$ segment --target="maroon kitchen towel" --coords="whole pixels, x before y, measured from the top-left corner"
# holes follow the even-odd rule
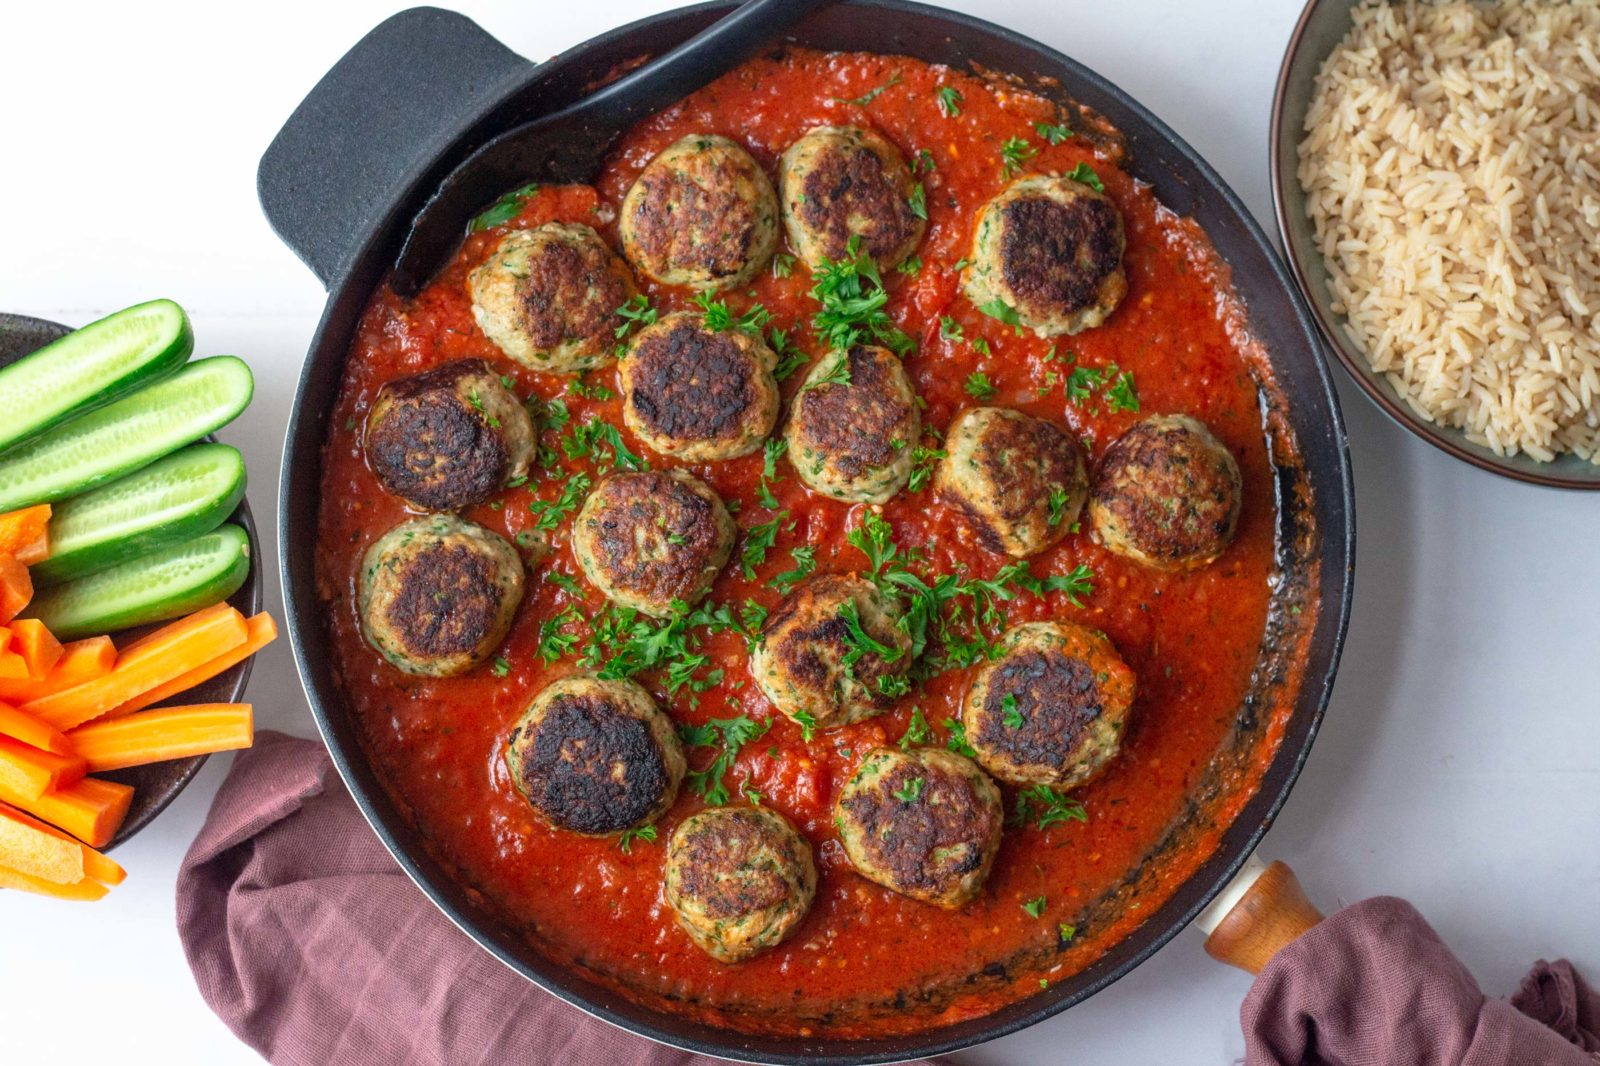
[[[552,1062],[570,1066],[701,1066],[718,1060],[662,1047],[585,1015],[513,973],[468,939],[437,910],[397,866],[360,814],[320,744],[264,730],[234,764],[180,870],[177,889],[178,929],[201,995],[240,1039],[279,1066],[465,1066]]]
[[[1600,1000],[1566,961],[1539,963],[1510,1002],[1486,998],[1470,974],[1410,903],[1389,896],[1359,902],[1330,916],[1276,954],[1256,980],[1240,1012],[1246,1040],[1246,1066],[1594,1066],[1600,1059]]]

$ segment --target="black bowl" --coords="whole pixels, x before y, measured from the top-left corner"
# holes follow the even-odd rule
[[[125,842],[159,815],[192,780],[208,756],[201,755],[108,772],[99,776],[133,786],[135,790],[129,812],[108,849]],[[7,365],[72,331],[69,326],[13,314],[0,313],[0,368]],[[248,658],[215,677],[157,706],[175,704],[240,702],[245,692],[254,660]],[[229,521],[243,528],[249,540],[252,566],[244,584],[228,601],[248,617],[262,608],[262,584],[260,576],[260,550],[248,502],[243,499]],[[138,629],[117,635],[119,643],[142,634],[146,630]]]

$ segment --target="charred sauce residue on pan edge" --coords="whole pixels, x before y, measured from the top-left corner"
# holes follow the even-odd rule
[[[794,50],[752,62],[628,133],[595,186],[542,189],[507,226],[472,236],[441,277],[409,304],[382,287],[373,297],[353,345],[325,450],[317,567],[335,661],[380,779],[444,865],[541,951],[654,1008],[752,1032],[844,1037],[886,1036],[982,1016],[1090,965],[1146,918],[1210,855],[1272,761],[1300,681],[1317,601],[1314,565],[1278,566],[1279,554],[1304,559],[1311,530],[1280,532],[1279,485],[1297,492],[1299,459],[1275,388],[1207,240],[1121,171],[1117,133],[1072,109],[1076,135],[1052,147],[1034,125],[1068,121],[1066,110],[1017,86],[903,58]],[[538,655],[540,625],[574,600],[540,575],[551,568],[581,580],[561,525],[504,650],[508,677],[484,667],[461,679],[409,679],[386,665],[361,639],[353,586],[367,545],[407,515],[366,467],[359,438],[366,410],[383,382],[465,357],[490,359],[526,395],[564,398],[576,424],[594,413],[621,428],[620,402],[569,395],[567,379],[527,371],[504,358],[473,324],[464,278],[508,229],[559,219],[591,223],[615,244],[614,207],[653,154],[688,132],[724,133],[746,145],[770,173],[785,146],[819,124],[859,124],[879,129],[910,158],[926,148],[937,163],[925,182],[929,225],[916,277],[887,272],[891,314],[920,344],[906,362],[931,424],[943,429],[969,399],[962,386],[979,369],[999,388],[991,400],[1067,424],[1087,442],[1092,460],[1136,418],[1183,411],[1203,419],[1240,460],[1245,496],[1237,540],[1218,563],[1188,575],[1164,575],[1110,555],[1082,531],[1033,561],[1041,576],[1088,563],[1096,586],[1085,607],[1025,594],[1005,606],[1010,623],[1057,617],[1104,628],[1139,677],[1125,750],[1106,775],[1077,792],[1089,821],[1008,828],[993,875],[977,901],[953,913],[903,899],[853,874],[834,835],[830,804],[866,749],[900,739],[918,706],[943,744],[969,672],[944,673],[876,719],[802,739],[749,682],[743,638],[720,633],[705,647],[727,679],[693,703],[685,689],[671,699],[656,678],[641,677],[680,723],[738,715],[775,719],[767,737],[745,747],[726,781],[737,803],[743,785],[793,820],[814,844],[822,877],[815,906],[794,937],[757,959],[729,966],[704,956],[677,927],[659,892],[664,843],[673,826],[703,805],[688,787],[659,827],[658,842],[619,847],[544,828],[510,785],[500,756],[510,726],[543,685],[574,670],[576,653],[550,667]],[[1001,144],[1020,136],[1039,150],[1022,171],[1065,173],[1088,161],[1126,217],[1129,294],[1106,325],[1056,344],[1085,366],[1133,372],[1140,413],[1065,398],[1065,362],[1044,360],[1051,344],[981,314],[960,295],[955,264],[968,252],[975,213],[1003,184]],[[712,591],[713,602],[780,601],[763,582],[792,566],[790,547],[813,545],[819,573],[864,569],[865,558],[844,540],[860,510],[807,492],[783,463],[773,492],[792,518],[751,583],[731,563]],[[901,545],[923,547],[926,571],[990,576],[1003,564],[926,491],[902,493],[883,509]],[[750,289],[812,356],[810,275],[798,262],[787,279],[766,271]],[[757,499],[761,454],[691,468],[738,508],[742,529],[772,519]],[[554,498],[577,461],[466,515],[509,536],[534,525],[528,501]],[[689,292],[645,287],[661,312],[689,307]],[[937,90],[960,92],[959,117],[944,113]],[[941,338],[943,315],[955,317],[967,339]],[[603,600],[585,584],[581,612],[594,615]],[[742,290],[725,296],[736,314],[751,302]],[[615,391],[613,369],[587,379]],[[994,349],[985,357],[969,343],[980,336]],[[864,106],[848,102],[889,85]],[[1021,906],[1044,896],[1039,917]],[[791,397],[805,372],[785,382]]]

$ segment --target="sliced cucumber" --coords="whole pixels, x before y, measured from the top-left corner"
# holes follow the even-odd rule
[[[178,617],[225,600],[242,586],[250,572],[249,540],[241,528],[227,523],[211,532],[112,568],[42,591],[28,607],[27,615],[38,619],[61,640],[76,639]]]
[[[7,414],[0,428],[0,452],[70,418],[84,413],[176,371],[187,361],[193,349],[193,333],[183,310],[170,300],[157,300],[122,310],[80,329],[0,370],[0,410]]]
[[[172,544],[183,542],[214,530],[233,512],[246,492],[246,468],[239,450],[223,444],[204,443],[190,446],[125,477],[56,506],[49,525],[50,558],[30,568],[31,579],[41,588],[105,570]]]
[[[227,424],[247,407],[254,389],[250,369],[238,358],[222,356],[194,362],[178,373],[60,427],[0,457],[0,513],[74,496],[138,469]]]

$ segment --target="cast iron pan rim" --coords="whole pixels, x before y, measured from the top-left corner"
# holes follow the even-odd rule
[[[731,1046],[740,1041],[758,1043],[765,1038],[729,1030],[721,1042],[687,1037],[584,999],[509,955],[473,928],[472,918],[429,887],[422,869],[386,827],[375,800],[356,784],[359,777],[352,754],[333,741],[335,726],[307,672],[312,635],[297,606],[287,610],[287,626],[301,680],[332,761],[362,814],[408,876],[454,925],[508,968],[589,1015],[662,1044],[720,1058],[788,1066],[849,1066],[898,1062],[970,1048],[1028,1028],[1096,994],[1144,962],[1193,921],[1244,865],[1277,815],[1302,770],[1327,708],[1348,625],[1353,581],[1355,534],[1353,486],[1347,434],[1325,359],[1300,290],[1293,283],[1260,226],[1220,175],[1180,136],[1130,95],[1077,61],[1037,41],[983,19],[908,0],[854,0],[859,6],[938,19],[955,34],[985,35],[1032,53],[1117,101],[1169,144],[1223,202],[1271,268],[1271,276],[1292,308],[1328,412],[1337,468],[1337,502],[1345,517],[1342,542],[1327,543],[1341,532],[1318,525],[1324,544],[1318,555],[1344,556],[1343,573],[1321,573],[1320,609],[1338,609],[1329,645],[1329,662],[1298,750],[1284,772],[1284,781],[1242,843],[1225,860],[1226,837],[1246,830],[1238,820],[1228,827],[1220,849],[1191,877],[1191,882],[1210,874],[1210,884],[1182,914],[1159,930],[1147,918],[1122,943],[1144,935],[1150,938],[1120,964],[1067,995],[1046,1002],[963,1038],[940,1038],[942,1030],[857,1041],[833,1041],[841,1050],[823,1054],[755,1052],[759,1058],[732,1058],[750,1052]],[[713,0],[630,22],[577,45],[588,50],[682,17],[685,12],[729,7],[729,0]],[[389,235],[419,191],[413,188],[368,236],[350,263],[363,263]],[[281,476],[279,551],[285,574],[289,573],[291,478]],[[297,402],[287,425],[282,471],[291,471],[302,420],[313,417]],[[330,296],[310,351],[320,353],[330,329],[336,291],[346,283],[342,277],[330,285]],[[316,359],[307,358],[296,395],[306,395]],[[1281,747],[1275,761],[1287,757]],[[1319,398],[1313,390],[1305,402]]]
[[[124,844],[158,817],[189,785],[210,756],[200,755],[153,765],[167,766],[181,764],[179,771],[154,784],[136,788],[133,807],[111,841],[100,850],[107,853]],[[244,498],[226,521],[239,525],[246,532],[251,558],[251,567],[245,583],[229,600],[244,596],[246,613],[253,615],[262,609],[261,551],[248,499]],[[24,315],[0,312],[0,331],[31,332],[52,341],[73,332],[73,328],[57,322]],[[220,676],[233,676],[235,680],[225,693],[227,702],[241,702],[246,692],[255,661],[252,655]],[[144,768],[131,768],[106,775],[113,779],[142,772]],[[146,795],[156,791],[157,797],[153,803],[141,805],[138,797],[141,791]],[[214,442],[216,437],[209,434],[204,440]]]
[[[1414,436],[1454,458],[1501,477],[1543,487],[1581,491],[1600,491],[1600,478],[1584,478],[1509,466],[1464,447],[1464,431],[1423,421],[1402,400],[1388,392],[1375,379],[1362,354],[1354,350],[1317,294],[1318,289],[1309,269],[1290,237],[1290,210],[1286,183],[1298,178],[1283,171],[1279,151],[1289,131],[1285,129],[1287,97],[1292,68],[1304,43],[1312,15],[1327,0],[1307,0],[1288,42],[1276,81],[1270,121],[1269,144],[1270,183],[1276,223],[1299,295],[1310,308],[1320,337],[1330,346],[1349,377],[1390,420]]]

